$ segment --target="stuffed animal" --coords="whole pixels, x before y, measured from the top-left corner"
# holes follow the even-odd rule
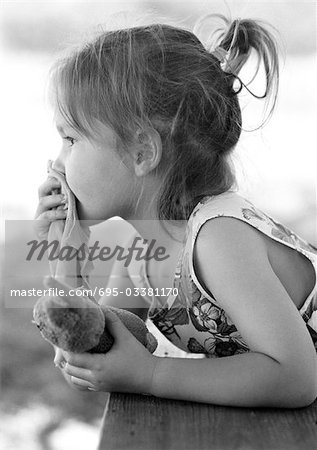
[[[149,332],[143,320],[136,315],[128,311],[113,307],[107,306],[101,306],[93,299],[83,296],[73,296],[69,295],[69,287],[61,283],[52,277],[47,277],[44,283],[47,288],[56,288],[61,289],[67,294],[64,296],[43,296],[36,303],[34,307],[33,314],[34,322],[39,329],[43,337],[52,344],[64,350],[77,353],[87,352],[94,353],[105,353],[109,351],[115,341],[107,329],[105,318],[105,314],[108,309],[116,313],[122,322],[137,339],[153,354],[157,346],[157,341],[153,334]]]

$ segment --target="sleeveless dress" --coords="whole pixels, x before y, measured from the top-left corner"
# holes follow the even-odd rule
[[[231,217],[244,221],[272,239],[300,252],[312,262],[315,272],[315,286],[299,311],[311,336],[317,352],[317,249],[302,239],[292,231],[276,221],[257,208],[248,200],[233,191],[228,191],[222,194],[211,197],[205,197],[196,206],[192,212],[187,224],[183,247],[180,253],[174,279],[174,288],[178,288],[178,295],[171,295],[163,301],[154,295],[141,297],[149,304],[148,317],[167,339],[180,349],[190,353],[199,353],[211,358],[229,356],[250,351],[249,347],[228,315],[219,305],[216,299],[202,287],[196,276],[193,265],[193,250],[196,238],[201,227],[207,220],[218,217]],[[130,277],[135,287],[145,288],[146,294],[151,287],[146,272],[146,260],[139,261],[133,260],[128,269]],[[133,238],[140,235],[134,233]]]

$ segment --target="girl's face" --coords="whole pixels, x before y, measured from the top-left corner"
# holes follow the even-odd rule
[[[57,129],[63,141],[62,148],[52,167],[64,173],[68,184],[77,199],[77,211],[80,220],[87,220],[99,222],[118,215],[124,218],[128,214],[133,202],[133,172],[121,161],[116,149],[116,138],[114,133],[110,128],[100,124],[100,138],[95,141],[91,141],[79,134],[76,130],[69,126],[60,113],[56,113],[55,117]]]

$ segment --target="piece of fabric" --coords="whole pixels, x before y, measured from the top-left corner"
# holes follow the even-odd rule
[[[310,260],[315,270],[315,286],[299,311],[306,324],[317,351],[317,249],[302,239],[295,233],[273,219],[257,208],[249,201],[233,191],[228,192],[212,197],[205,197],[194,209],[188,221],[184,245],[180,254],[174,278],[174,287],[178,288],[178,295],[170,295],[163,304],[154,295],[151,297],[147,295],[143,297],[150,307],[148,317],[156,326],[174,345],[187,352],[204,354],[208,357],[216,357],[229,356],[249,351],[248,346],[230,318],[217,302],[217,299],[207,293],[200,284],[196,276],[193,265],[193,251],[196,238],[201,227],[207,220],[217,217],[233,217],[243,221],[254,227],[272,239],[300,252]],[[145,293],[151,286],[148,279],[144,260],[138,261],[133,260],[128,268],[130,277],[135,286],[139,288],[146,288]],[[133,234],[132,239],[137,236]]]
[[[90,235],[90,231],[88,227],[84,229],[81,224],[78,218],[75,198],[66,181],[64,174],[52,168],[53,161],[48,161],[48,174],[61,182],[61,192],[67,197],[68,209],[66,220],[56,220],[51,223],[48,234],[48,242],[59,241],[59,247],[60,257],[56,259],[50,259],[49,263],[51,275],[55,278],[71,287],[89,287],[89,275],[93,268],[93,263],[88,258],[88,243]]]

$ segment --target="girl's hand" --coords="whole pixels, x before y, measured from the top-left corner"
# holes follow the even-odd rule
[[[73,384],[73,383],[70,376],[66,374],[63,368],[66,364],[66,360],[64,354],[65,352],[61,349],[55,346],[53,346],[55,351],[55,354],[54,363],[56,367],[60,368],[65,379],[71,387],[76,389],[79,390],[87,390],[87,388],[82,386]]]
[[[65,357],[66,363],[62,370],[68,375],[73,386],[80,389],[97,391],[114,392],[141,393],[149,394],[151,391],[152,380],[157,360],[158,357],[152,355],[130,332],[124,325],[114,312],[109,311],[106,316],[106,322],[109,330],[115,340],[113,346],[107,354],[73,353],[62,351],[55,361],[62,362]]]
[[[57,220],[66,219],[67,213],[67,199],[63,195],[59,193],[61,187],[60,183],[56,178],[49,176],[45,182],[40,187],[38,192],[39,196],[39,203],[35,214],[34,229],[36,234],[39,239],[47,239],[48,232],[51,222]]]

